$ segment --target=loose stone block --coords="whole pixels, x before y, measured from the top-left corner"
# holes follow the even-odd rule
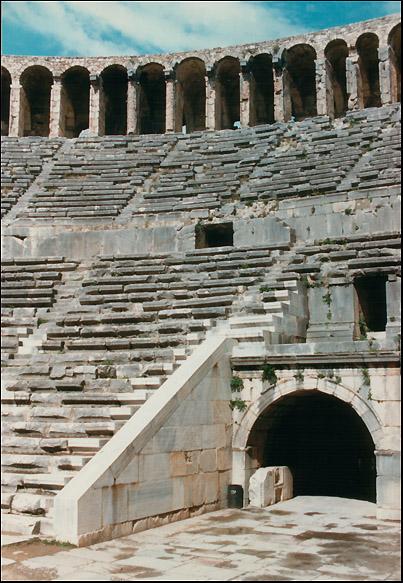
[[[276,503],[282,501],[292,498],[293,494],[293,486],[292,475],[289,469],[285,466],[279,466],[277,467],[259,468],[252,476],[249,483],[249,497],[250,505],[262,508]]]

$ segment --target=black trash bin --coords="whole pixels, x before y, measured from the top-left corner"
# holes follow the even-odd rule
[[[227,493],[228,504],[228,508],[243,508],[243,487],[239,485],[229,485]]]

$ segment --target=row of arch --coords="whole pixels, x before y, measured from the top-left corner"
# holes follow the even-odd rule
[[[284,94],[289,103],[289,114],[297,120],[318,115],[317,92],[317,56],[314,48],[308,44],[299,44],[274,56],[265,53],[254,56],[246,63],[241,63],[238,58],[227,56],[217,62],[212,70],[206,70],[205,62],[195,57],[186,59],[173,68],[174,90],[173,131],[180,131],[185,127],[187,133],[206,129],[206,103],[209,87],[214,87],[214,129],[231,129],[241,120],[241,83],[244,78],[248,80],[248,124],[252,126],[275,122],[275,77],[281,74]],[[125,135],[128,130],[128,91],[130,80],[134,81],[136,96],[136,133],[164,133],[166,129],[167,83],[172,77],[160,64],[150,63],[131,73],[121,65],[112,65],[103,70],[97,81],[101,95],[98,114],[103,118],[103,133],[107,135]],[[48,136],[50,131],[51,96],[54,79],[50,69],[36,64],[27,68],[20,76],[20,119],[21,135]],[[90,127],[90,86],[94,81],[86,67],[74,66],[66,71],[60,78],[60,114],[58,134],[67,137],[77,137],[82,130]],[[359,79],[360,107],[381,107],[379,44],[377,34],[365,33],[358,38],[356,45]],[[328,43],[324,53],[327,78],[331,86],[332,114],[337,117],[343,115],[349,107],[349,100],[346,64],[350,49],[344,40],[338,38]],[[394,101],[400,101],[400,29],[400,23],[389,32],[389,47],[394,73]],[[1,117],[2,135],[9,134],[11,74],[2,66],[1,73]]]

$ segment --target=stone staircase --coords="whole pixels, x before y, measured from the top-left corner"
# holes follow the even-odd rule
[[[262,296],[257,282],[264,284],[274,263],[283,250],[277,249],[271,246],[249,249],[220,248],[199,250],[184,254],[160,256],[105,256],[94,262],[84,262],[65,272],[50,309],[46,308],[34,324],[32,334],[20,342],[3,375],[3,499],[4,529],[15,532],[21,530],[52,537],[52,509],[55,495],[168,378],[204,339],[209,330],[226,321],[249,288],[255,290],[250,297]],[[256,318],[251,327],[257,332],[262,311],[278,326],[281,319],[278,309],[289,310],[290,295],[279,304],[261,301],[261,314],[234,315],[232,332],[236,335],[235,318]],[[238,337],[246,338],[247,330],[238,331]]]

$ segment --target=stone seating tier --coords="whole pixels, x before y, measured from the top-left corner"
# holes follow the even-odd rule
[[[21,163],[18,147],[23,153],[24,169],[29,168],[31,148],[37,147],[38,155],[29,178],[18,184],[19,197],[43,168],[36,161],[53,158],[49,167],[28,198],[17,209],[16,218],[24,221],[85,222],[112,221],[124,213],[139,215],[217,209],[229,201],[253,202],[347,191],[353,188],[368,189],[400,183],[400,159],[399,104],[379,108],[371,108],[350,113],[336,120],[321,116],[299,122],[277,123],[241,129],[203,132],[188,135],[176,134],[129,136],[84,137],[71,140],[39,138],[2,138],[2,145],[6,159],[6,179],[2,198],[8,201],[9,181],[19,175]],[[7,211],[17,202],[17,197],[7,204]]]

